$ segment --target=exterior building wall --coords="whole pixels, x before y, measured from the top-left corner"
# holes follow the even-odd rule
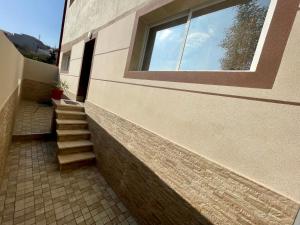
[[[273,88],[269,89],[262,89],[155,81],[124,78],[125,69],[135,17],[134,9],[125,8],[130,11],[122,17],[117,13],[99,23],[101,15],[96,9],[90,11],[89,17],[85,11],[80,14],[77,7],[82,7],[82,1],[76,0],[67,13],[66,25],[63,44],[76,47],[75,43],[83,43],[74,40],[89,31],[79,26],[76,31],[74,14],[78,21],[83,21],[88,24],[87,29],[92,26],[91,30],[96,28],[96,24],[90,21],[98,21],[99,28],[86,104],[87,111],[94,127],[98,124],[98,129],[94,128],[94,137],[99,137],[99,132],[104,129],[105,134],[113,136],[117,129],[122,129],[122,136],[117,141],[120,145],[125,146],[118,154],[124,154],[127,145],[128,154],[140,159],[135,151],[130,152],[130,146],[135,146],[140,142],[151,154],[153,146],[157,147],[156,151],[170,156],[169,162],[171,167],[178,167],[175,161],[172,157],[174,146],[160,147],[160,138],[175,143],[185,149],[191,154],[195,154],[209,162],[213,162],[222,167],[226,171],[235,173],[265,187],[257,192],[263,191],[268,194],[270,189],[300,204],[300,194],[299,190],[300,182],[300,125],[300,91],[299,86],[300,78],[297,74],[300,69],[300,49],[296,47],[300,41],[300,14],[299,9],[295,19]],[[132,126],[138,126],[157,135],[151,142],[147,142],[147,136],[140,135],[138,139],[130,137],[131,128],[123,129],[117,124],[106,127],[100,122],[106,120],[103,110],[127,121]],[[108,145],[104,146],[98,143],[94,149],[97,153],[100,167],[108,179],[114,179],[121,168],[117,167],[123,159],[130,165],[129,159],[119,157],[119,164],[115,162],[116,168],[111,168],[109,173],[100,164],[110,160],[108,156],[115,147]],[[72,96],[76,95],[76,87],[79,78],[61,74],[61,78],[75,85],[70,91]],[[167,176],[174,177],[183,184],[187,184],[184,175],[178,176],[174,171]],[[112,185],[126,198],[122,184]],[[195,179],[202,179],[201,173],[189,174]],[[94,1],[90,0],[84,8],[88,8],[93,6]],[[158,174],[161,168],[152,167],[151,171]],[[118,8],[119,1],[112,1],[115,5],[109,8]],[[194,162],[181,158],[186,163],[192,166]],[[127,197],[127,201],[130,206],[136,204]],[[212,172],[209,176],[214,177],[216,173]],[[136,191],[128,188],[127,192]],[[161,161],[159,157],[154,159]],[[117,181],[111,180],[111,184]],[[145,162],[146,167],[150,166]]]
[[[4,169],[5,164],[10,143],[11,143],[12,130],[14,121],[14,115],[16,111],[17,104],[20,96],[20,86],[23,74],[23,56],[18,52],[14,46],[5,36],[1,31],[0,34],[0,76],[1,80],[0,85],[0,183],[3,175]]]
[[[64,80],[68,83],[69,87],[69,93],[70,91],[69,98],[72,94],[71,98],[75,100],[76,99],[75,95],[77,92],[79,80],[81,69],[81,65],[83,56],[84,46],[84,41],[80,41],[80,42],[72,46],[71,53],[69,69],[69,71],[67,72],[60,73],[60,79]],[[62,53],[60,58],[62,59]]]
[[[93,104],[86,102],[86,111],[89,116],[89,128],[93,134],[92,138],[97,156],[98,166],[101,172],[109,183],[115,190],[141,224],[181,224],[185,225],[200,224],[207,225],[218,224],[230,225],[235,224],[288,224],[292,225],[300,205],[280,195],[221,166],[216,164],[126,120]]]
[[[146,3],[153,1],[159,1],[157,0],[112,0],[108,1],[102,0],[89,0],[88,3],[84,0],[77,0],[68,8],[66,15],[65,26],[64,31],[63,44],[67,43],[76,39],[99,27],[104,25],[127,12],[138,6],[142,6]],[[68,0],[68,6],[70,1]]]

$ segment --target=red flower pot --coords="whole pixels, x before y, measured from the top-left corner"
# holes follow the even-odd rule
[[[61,99],[63,94],[63,90],[56,88],[57,89],[53,89],[52,92],[52,98],[56,100],[60,100]]]

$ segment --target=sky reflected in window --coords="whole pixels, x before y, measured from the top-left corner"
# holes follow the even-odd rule
[[[270,2],[272,0],[248,0],[238,4],[237,1],[228,1],[221,5],[214,6],[193,12],[187,35],[185,31],[187,28],[187,23],[167,25],[155,28],[152,37],[152,48],[146,50],[146,56],[150,64],[145,70],[156,71],[174,71],[178,69],[178,65],[180,65],[179,70],[183,71],[220,70],[250,70],[253,59]]]
[[[232,8],[227,9],[223,10],[206,15],[194,18],[191,20],[190,29],[188,34],[185,48],[180,68],[180,70],[217,70],[221,69],[221,66],[219,60],[224,56],[225,52],[224,48],[219,47],[219,43],[224,39],[225,35],[225,31],[232,26],[233,22],[236,12],[236,10]]]
[[[176,70],[177,64],[179,59],[181,46],[183,41],[185,28],[185,24],[180,24],[163,30],[157,31],[156,34],[151,60],[149,67],[149,71],[172,71]]]

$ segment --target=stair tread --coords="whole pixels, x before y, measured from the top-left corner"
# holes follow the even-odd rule
[[[62,114],[77,115],[86,115],[86,113],[84,112],[78,111],[64,110],[60,110],[56,109],[55,111],[57,112],[55,113]]]
[[[88,130],[56,130],[56,131],[59,136],[68,135],[75,135],[86,134],[90,134],[90,131]]]
[[[81,140],[77,141],[73,141],[57,142],[57,144],[59,149],[66,149],[71,148],[82,147],[93,146],[93,143],[91,141],[87,140]]]
[[[72,100],[64,99],[58,100],[52,99],[53,104],[57,105],[55,106],[60,106],[74,108],[84,108],[84,105],[83,107],[82,103],[75,101],[71,101],[74,102],[79,103],[77,104],[68,104],[64,101],[67,100],[65,101],[70,101]]]
[[[80,153],[75,153],[63,155],[58,155],[58,158],[59,164],[67,164],[81,161],[95,159],[96,157],[94,153],[92,152],[84,152]]]
[[[89,123],[85,120],[76,120],[60,119],[56,119],[57,124],[66,124],[71,125],[75,124],[73,125],[83,124],[87,124]]]

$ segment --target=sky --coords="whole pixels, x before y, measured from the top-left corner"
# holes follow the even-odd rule
[[[227,30],[231,28],[235,21],[238,8],[237,5],[201,16],[192,18],[189,29],[179,69],[184,71],[205,70],[221,70],[221,60],[224,56],[226,52],[220,45],[225,37]],[[180,25],[174,26],[157,32],[153,48],[149,69],[153,71],[159,70],[166,71],[174,71],[178,66],[182,44],[184,40],[185,25]],[[267,7],[271,0],[254,0],[262,7]]]
[[[0,0],[0,29],[13,33],[20,33],[27,34],[38,38],[40,34],[40,40],[45,44],[55,48],[59,46],[60,31],[61,27],[64,4],[64,0]]]

